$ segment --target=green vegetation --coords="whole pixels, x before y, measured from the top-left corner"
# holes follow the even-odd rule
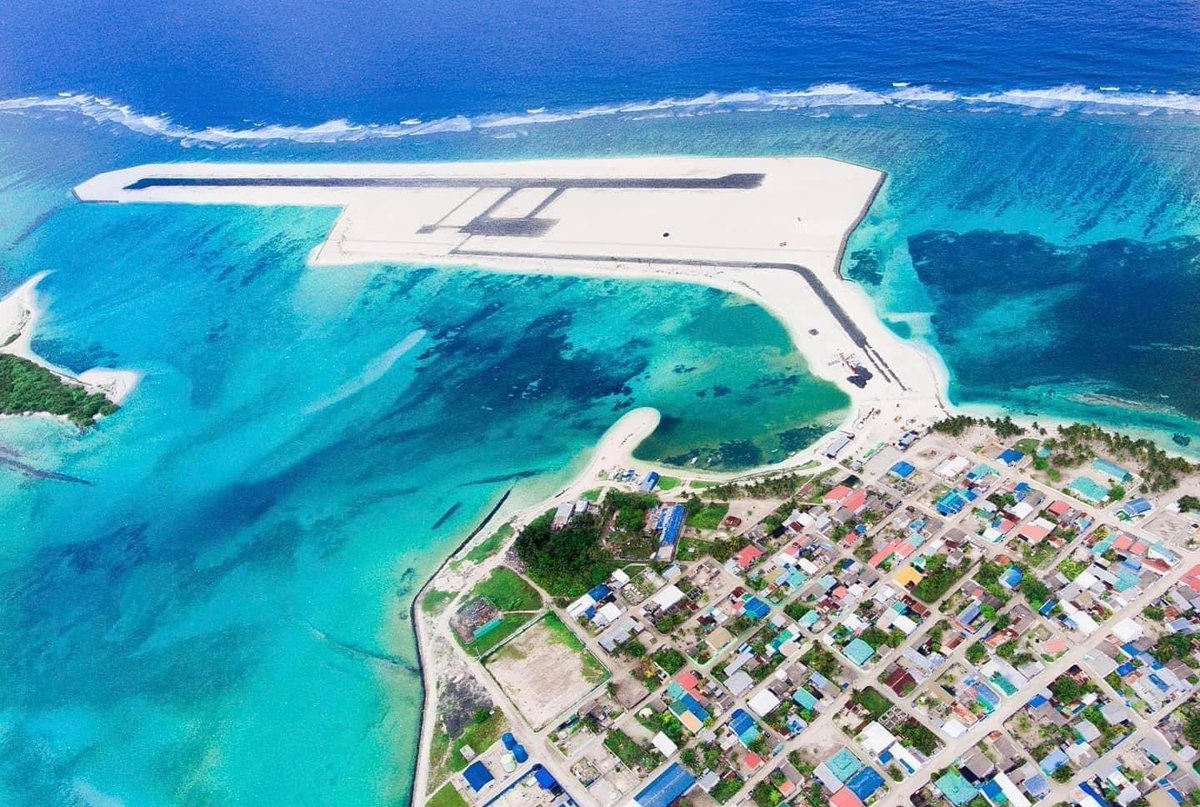
[[[1000,578],[1009,567],[1009,564],[1001,564],[985,558],[980,564],[974,580],[983,586],[989,594],[1004,602],[1008,602],[1013,593],[999,583]],[[995,619],[994,609],[986,606],[984,610],[987,621],[991,621]],[[1027,572],[1026,568],[1017,563],[1023,574]],[[990,609],[991,613],[987,613]]]
[[[859,638],[877,650],[882,647],[890,645],[891,641],[888,632],[875,626],[870,626],[862,632]]]
[[[814,608],[812,605],[800,600],[794,600],[786,605],[784,609],[786,615],[794,620],[798,621]]]
[[[709,795],[719,804],[723,804],[727,802],[741,790],[743,784],[742,780],[736,777],[729,777],[721,780],[712,790]]]
[[[893,702],[873,687],[855,691],[852,696],[852,702],[867,712],[872,720],[876,720],[888,712],[893,706]]]
[[[966,651],[966,657],[969,662],[973,664],[979,664],[988,658],[989,654],[986,648],[981,641],[976,641],[969,646]]]
[[[1194,654],[1198,640],[1195,636],[1179,633],[1162,635],[1149,653],[1162,664],[1166,664],[1174,659],[1178,659],[1189,666],[1195,668],[1198,664]]]
[[[1138,464],[1144,481],[1143,488],[1151,492],[1158,492],[1168,490],[1176,486],[1181,476],[1197,471],[1197,467],[1183,458],[1170,456],[1149,439],[1143,438],[1135,439],[1127,435],[1106,431],[1095,424],[1076,424],[1068,426],[1060,426],[1057,431],[1057,437],[1046,441],[1047,446],[1052,448],[1054,452],[1052,459],[1055,464],[1064,467],[1072,467],[1091,460],[1096,456],[1096,446],[1101,447],[1105,454],[1130,460]]]
[[[1041,443],[1038,439],[1030,437],[1026,437],[1017,440],[1014,446],[1015,450],[1019,451],[1026,455],[1034,455]]]
[[[644,644],[640,640],[632,639],[621,646],[620,651],[622,654],[632,659],[637,659],[642,658],[647,654],[648,650]]]
[[[1189,744],[1195,747],[1200,747],[1200,711],[1190,704],[1181,711],[1181,715],[1184,719],[1183,728],[1183,733]]]
[[[945,619],[940,619],[930,630],[927,636],[930,643],[934,650],[941,650],[943,639],[945,633],[949,628],[949,622]]]
[[[500,623],[469,645],[462,645],[466,651],[476,657],[482,657],[501,644],[513,635],[531,619],[531,615],[527,613],[516,613],[502,615]],[[457,640],[458,632],[454,633]]]
[[[511,524],[504,524],[485,540],[468,551],[463,559],[475,563],[481,563],[491,557],[500,550],[513,533],[513,528]]]
[[[1078,682],[1069,674],[1065,674],[1058,677],[1049,687],[1056,701],[1064,706],[1069,706],[1080,700],[1088,693],[1098,691],[1095,685],[1088,681],[1082,684]]]
[[[913,588],[913,595],[922,601],[929,604],[936,602],[958,581],[967,568],[965,563],[958,566],[949,566],[945,555],[933,555],[928,558],[923,579]]]
[[[701,530],[712,530],[718,528],[728,512],[730,505],[726,502],[712,502],[702,503],[698,497],[692,496],[686,501],[685,506],[687,514],[685,522],[686,526]]]
[[[835,656],[823,646],[815,642],[812,646],[801,658],[802,663],[831,681],[837,682],[843,679],[843,669]]]
[[[553,641],[565,647],[579,655],[583,668],[583,675],[589,682],[599,683],[609,678],[609,672],[592,653],[588,651],[582,640],[552,612],[545,615],[541,620],[545,627],[549,629],[553,636]]]
[[[669,476],[661,476],[657,483],[657,489],[664,492],[672,490],[679,487],[682,484],[682,480],[678,478]]]
[[[488,600],[502,612],[501,622],[471,644],[463,644],[456,630],[454,634],[467,652],[477,657],[483,657],[521,629],[543,605],[541,595],[519,575],[507,567],[501,566],[494,569],[487,578],[477,584],[466,597],[464,601],[470,603],[481,597]]]
[[[709,548],[709,553],[711,557],[719,563],[724,563],[730,559],[736,553],[749,544],[749,540],[742,536],[736,536],[726,540],[712,542]]]
[[[1087,564],[1069,558],[1058,564],[1058,571],[1062,573],[1068,580],[1073,581],[1087,568]]]
[[[1050,590],[1043,582],[1032,577],[1027,577],[1021,583],[1020,590],[1022,594],[1030,604],[1034,610],[1039,610],[1051,598],[1052,594]]]
[[[686,745],[687,739],[685,726],[668,710],[661,712],[656,712],[652,709],[638,711],[635,716],[637,721],[652,733],[662,732],[678,746]],[[644,714],[647,710],[650,714]]]
[[[811,476],[796,474],[785,474],[778,476],[736,483],[729,483],[710,486],[708,491],[714,498],[723,500],[746,499],[788,499],[797,494],[811,480]],[[693,484],[693,488],[699,489],[699,484]]]
[[[610,730],[603,743],[620,761],[630,768],[636,769],[641,768],[649,770],[655,768],[662,758],[659,752],[648,745],[641,745],[619,729]]]
[[[438,616],[455,596],[458,592],[430,589],[425,595],[422,601],[422,609],[428,614],[432,616]]]
[[[553,511],[536,519],[521,531],[513,545],[518,558],[525,564],[527,575],[554,597],[576,597],[608,579],[618,564],[601,544],[601,526],[599,516],[589,513],[577,515],[561,530],[552,530]]]
[[[475,586],[468,596],[468,601],[480,597],[484,597],[494,604],[499,610],[507,612],[516,611],[536,611],[542,607],[542,600],[537,591],[515,572],[503,565],[494,569],[489,576]]]
[[[932,756],[939,748],[940,742],[935,734],[923,724],[916,719],[910,718],[897,728],[896,735],[902,740],[903,744],[915,749],[926,756]]]
[[[427,807],[468,807],[467,803],[454,787],[452,783],[447,782],[428,800]]]
[[[714,542],[688,536],[684,536],[679,542],[677,553],[677,559],[684,560],[697,560],[711,554],[714,544]]]
[[[1057,436],[1044,440],[1042,445],[1052,452],[1049,462],[1040,459],[1035,461],[1035,467],[1057,476],[1057,468],[1070,468],[1089,462],[1097,456],[1096,448],[1101,448],[1105,454],[1134,461],[1140,466],[1145,488],[1152,493],[1171,489],[1177,485],[1181,476],[1197,471],[1197,466],[1182,458],[1171,456],[1147,438],[1135,438],[1119,433],[1106,431],[1096,424],[1075,424],[1057,427]],[[973,426],[985,426],[991,429],[997,437],[1006,439],[1024,434],[1025,429],[1016,424],[1008,417],[1001,419],[977,419],[963,414],[939,421],[933,425],[933,430],[959,437]]]
[[[1012,421],[1011,417],[1007,416],[1001,419],[989,418],[976,418],[965,415],[957,415],[935,422],[932,427],[933,430],[942,433],[957,437],[963,434],[972,427],[983,426],[990,428],[997,437],[1004,438],[1016,437],[1025,433],[1025,429]]]
[[[469,765],[461,752],[464,747],[469,746],[478,752],[489,747],[498,740],[507,727],[503,713],[498,710],[480,710],[475,716],[474,720],[468,723],[457,737],[451,738],[440,723],[434,732],[430,746],[430,763],[429,782],[434,783],[443,781],[453,773],[463,771]]]
[[[1182,512],[1200,512],[1200,498],[1190,495],[1184,495],[1179,498],[1178,505]]]
[[[751,793],[751,797],[754,803],[759,807],[776,807],[783,801],[783,797],[777,788],[767,781],[762,781],[755,786]]]
[[[666,672],[670,675],[674,675],[682,669],[686,664],[686,658],[682,652],[670,647],[663,647],[654,653],[652,657],[653,661]]]
[[[644,530],[648,512],[660,503],[658,499],[653,493],[627,492],[612,490],[605,499],[604,510],[606,517],[611,516],[615,511],[614,527],[627,532],[640,533]]]
[[[111,415],[119,408],[100,393],[90,393],[81,385],[66,381],[32,361],[8,354],[0,354],[0,414],[20,414],[45,413],[67,417],[70,421],[81,428],[93,425],[97,417]]]
[[[1163,608],[1155,606],[1146,606],[1142,612],[1145,617],[1154,621],[1161,622],[1165,620],[1165,612]]]

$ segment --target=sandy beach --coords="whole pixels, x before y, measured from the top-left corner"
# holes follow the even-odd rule
[[[325,241],[309,257],[314,269],[375,262],[428,264],[505,272],[649,279],[700,284],[739,295],[765,308],[781,321],[814,374],[835,384],[851,397],[851,408],[841,428],[855,433],[859,445],[874,444],[900,425],[926,425],[946,414],[947,375],[940,361],[896,336],[881,322],[868,295],[839,276],[840,257],[849,234],[865,214],[885,177],[878,170],[818,157],[756,158],[651,157],[490,163],[340,164],[187,163],[140,166],[102,174],[79,185],[74,192],[84,202],[337,206],[343,210]],[[860,365],[873,375],[864,385],[849,378]],[[792,456],[783,465],[805,462],[811,450]]]
[[[136,387],[142,377],[141,373],[131,370],[104,368],[93,368],[76,375],[66,369],[54,365],[35,353],[32,348],[32,338],[42,314],[37,297],[37,286],[50,272],[39,272],[0,300],[0,352],[20,357],[38,364],[68,382],[80,384],[90,392],[103,394],[114,403],[120,405]]]

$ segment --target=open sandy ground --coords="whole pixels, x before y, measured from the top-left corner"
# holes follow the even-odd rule
[[[593,690],[603,679],[585,674],[584,654],[590,655],[586,649],[575,651],[565,646],[561,639],[544,619],[538,621],[485,660],[485,666],[514,704],[535,728],[541,728]]]
[[[49,272],[40,272],[0,300],[0,353],[7,353],[32,361],[68,381],[81,384],[90,392],[100,392],[119,405],[134,390],[141,378],[141,374],[135,371],[106,368],[93,368],[76,375],[65,369],[51,364],[35,353],[32,348],[32,340],[37,324],[43,313],[38,304],[36,287]]]

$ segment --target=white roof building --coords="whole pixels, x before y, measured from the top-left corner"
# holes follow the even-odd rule
[[[596,600],[589,595],[591,594],[585,594],[567,606],[566,610],[569,615],[577,619],[583,616],[587,610],[596,604]]]
[[[726,680],[725,686],[733,695],[738,696],[749,690],[754,684],[753,678],[743,670],[739,670]]]
[[[670,758],[678,749],[676,744],[668,737],[664,733],[660,731],[653,737],[652,742],[653,746],[662,753],[664,757]]]
[[[1009,513],[1019,520],[1023,519],[1030,515],[1033,511],[1033,508],[1028,501],[1022,501],[1008,508]]]
[[[674,583],[666,586],[656,593],[650,600],[664,610],[668,609],[684,599],[686,595]]]
[[[602,627],[612,623],[619,619],[623,612],[620,606],[614,603],[608,603],[597,611],[596,616],[592,619],[597,625]]]
[[[863,748],[874,757],[878,757],[885,750],[896,742],[896,737],[884,727],[876,721],[872,721],[860,733],[856,739]]]
[[[747,704],[748,708],[761,717],[765,716],[778,706],[782,702],[768,689],[764,689],[748,700]]]
[[[1006,774],[1002,772],[998,772],[994,775],[993,779],[1000,787],[1012,807],[1031,807],[1031,802],[1024,794]]]
[[[935,469],[935,473],[944,479],[952,479],[965,472],[970,466],[970,460],[966,457],[959,456],[950,458],[945,461]]]
[[[967,727],[957,719],[953,718],[943,723],[941,727],[944,732],[951,738],[957,738],[966,733]]]
[[[1134,641],[1142,636],[1144,630],[1136,622],[1131,619],[1126,618],[1114,625],[1112,629],[1113,633],[1123,642],[1127,642]]]
[[[1090,615],[1080,610],[1072,603],[1068,601],[1061,601],[1060,605],[1064,613],[1075,625],[1077,630],[1085,635],[1089,635],[1098,629],[1098,625]]]

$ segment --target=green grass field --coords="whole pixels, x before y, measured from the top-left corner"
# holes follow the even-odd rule
[[[425,612],[433,616],[440,614],[457,593],[452,591],[445,591],[434,589],[427,592],[422,601],[422,607]]]
[[[468,807],[468,803],[461,796],[451,783],[448,782],[432,795],[427,802],[427,807]]]
[[[526,613],[505,614],[498,625],[483,636],[469,645],[464,645],[464,649],[477,658],[487,654],[517,632],[532,619],[532,614]]]
[[[657,488],[660,491],[670,491],[682,485],[682,480],[675,477],[663,476],[658,479]]]
[[[553,613],[548,613],[543,619],[544,624],[552,632],[555,642],[564,646],[575,652],[580,656],[583,666],[583,675],[589,682],[599,683],[607,679],[610,675],[607,669],[586,647],[581,639]]]
[[[519,611],[536,611],[542,607],[542,599],[536,590],[519,575],[507,567],[499,566],[485,579],[475,586],[467,598],[468,601],[480,597],[486,597],[499,609],[506,612]]]
[[[469,763],[461,754],[462,747],[469,746],[479,754],[496,742],[507,728],[508,724],[502,712],[497,709],[484,719],[468,725],[459,737],[451,739],[442,728],[440,721],[430,743],[430,765],[429,782],[436,783],[443,782],[454,773],[463,771]]]
[[[502,548],[504,544],[513,534],[513,527],[509,524],[504,524],[488,538],[467,552],[463,559],[476,563],[481,563],[491,557]]]
[[[717,528],[728,513],[729,504],[725,502],[708,502],[699,510],[688,516],[685,523],[689,527],[704,530],[712,530]]]

